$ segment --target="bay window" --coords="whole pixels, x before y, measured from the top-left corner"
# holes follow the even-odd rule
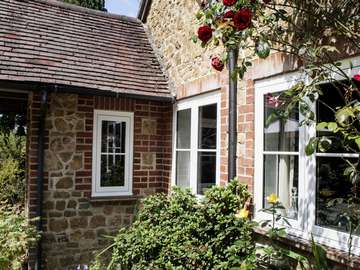
[[[209,188],[219,182],[220,168],[219,159],[220,143],[220,95],[216,92],[203,95],[180,101],[177,103],[174,115],[174,155],[173,174],[174,184],[178,186],[191,188],[194,193],[201,195]]]
[[[283,215],[287,217],[291,225],[288,229],[288,233],[310,240],[312,234],[317,242],[347,251],[348,231],[347,221],[343,214],[347,211],[346,206],[341,199],[346,199],[353,192],[351,183],[343,173],[349,162],[355,163],[359,155],[342,148],[337,142],[338,138],[331,133],[332,147],[325,152],[318,152],[310,156],[306,156],[305,147],[311,137],[328,135],[327,130],[316,130],[316,125],[309,126],[301,125],[302,116],[296,106],[286,119],[279,119],[275,122],[267,123],[268,118],[274,110],[284,102],[284,95],[280,96],[281,92],[286,90],[295,85],[298,81],[306,81],[307,77],[297,72],[266,79],[256,82],[255,88],[255,185],[254,189],[255,215],[256,220],[268,219],[268,215],[258,210],[268,206],[265,198],[271,194],[277,194],[284,205]],[[345,104],[338,91],[329,83],[325,83],[320,86],[323,93],[316,102],[311,105],[316,114],[317,123],[334,121],[334,109]],[[360,254],[360,237],[354,236],[354,254]],[[339,198],[338,203],[333,203],[335,198]],[[285,223],[278,226],[287,226]]]

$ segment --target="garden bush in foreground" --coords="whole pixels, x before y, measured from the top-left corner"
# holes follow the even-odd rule
[[[175,188],[170,196],[162,194],[157,194],[145,199],[138,213],[137,219],[131,227],[122,229],[116,237],[112,249],[113,253],[109,269],[229,269],[250,269],[255,257],[255,247],[253,239],[253,223],[246,218],[247,211],[242,210],[249,196],[246,185],[233,181],[225,187],[214,187],[209,190],[202,199],[198,199],[190,191]],[[243,217],[238,215],[243,212]]]
[[[26,258],[27,251],[30,245],[35,243],[39,237],[35,227],[31,226],[28,222],[23,212],[18,207],[12,206],[12,207],[0,204],[0,270],[14,270],[21,269],[23,263]]]

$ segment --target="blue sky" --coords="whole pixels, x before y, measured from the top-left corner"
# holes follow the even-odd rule
[[[109,13],[119,14],[124,15],[135,17],[137,16],[137,13],[140,0],[106,0],[105,3],[106,3],[106,7]]]

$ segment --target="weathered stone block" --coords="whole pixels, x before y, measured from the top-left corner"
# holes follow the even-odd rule
[[[58,212],[52,211],[50,212],[49,213],[49,217],[52,218],[58,218],[63,216],[63,213],[62,212]]]
[[[49,222],[49,227],[50,231],[56,232],[61,232],[65,231],[68,227],[68,221],[65,219],[50,219]]]
[[[62,177],[64,178],[60,178],[57,182],[56,185],[56,189],[68,189],[72,188],[74,183],[72,182],[74,182],[72,178],[73,177]]]
[[[91,228],[95,228],[103,226],[105,226],[105,220],[106,220],[104,216],[98,215],[97,216],[93,216],[90,221],[90,224]]]
[[[109,225],[112,226],[120,226],[122,223],[122,216],[120,215],[119,215],[109,218]]]
[[[83,238],[86,239],[92,239],[92,240],[96,238],[96,235],[94,231],[90,230],[89,231],[85,231],[83,235]]]
[[[58,199],[56,198],[60,198],[65,199],[70,197],[70,194],[68,192],[60,191],[54,191],[53,194],[53,198]]]
[[[60,132],[68,131],[69,127],[67,123],[63,118],[56,118],[54,121],[54,125],[56,130]]]
[[[77,202],[74,200],[69,200],[67,204],[67,208],[70,209],[76,209],[77,205]]]
[[[64,212],[64,216],[67,217],[71,217],[76,216],[77,212],[76,214],[76,211],[70,210],[65,210]]]
[[[88,218],[86,217],[75,217],[70,219],[70,225],[71,229],[86,229],[88,226]]]
[[[56,208],[55,206],[56,210],[63,211],[65,209],[66,203],[65,201],[57,201],[56,204]]]
[[[144,118],[146,119],[142,119],[142,134],[145,135],[156,135],[157,125],[157,121],[154,119],[148,119]]]
[[[51,151],[47,151],[49,150],[45,151],[44,166],[46,171],[57,171],[62,169],[63,167],[63,166],[59,158]]]
[[[156,167],[156,153],[152,153],[144,152],[146,153],[141,153],[141,167],[145,169],[149,169],[154,170]]]
[[[83,155],[81,154],[77,154],[75,155],[74,155],[72,160],[70,164],[70,169],[75,171],[78,170],[82,169],[83,167]]]
[[[113,211],[114,207],[110,205],[106,205],[105,207],[104,205],[103,212],[105,215],[111,215]]]
[[[89,209],[91,205],[90,204],[89,202],[83,202],[79,204],[79,209]]]
[[[79,216],[92,216],[93,214],[91,211],[87,210],[82,210],[78,212]]]
[[[44,210],[53,210],[54,208],[54,202],[52,201],[48,201],[44,202],[43,206]]]
[[[78,241],[82,239],[82,232],[78,230],[73,232],[70,234],[70,237],[71,241]]]
[[[71,152],[61,152],[63,153],[59,153],[59,156],[62,162],[64,163],[68,163],[71,159],[73,155],[73,153]]]

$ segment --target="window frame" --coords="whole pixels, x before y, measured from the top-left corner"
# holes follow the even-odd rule
[[[93,144],[92,167],[92,197],[103,197],[126,196],[132,196],[133,194],[132,190],[133,174],[133,145],[134,123],[134,112],[125,112],[101,110],[94,110],[93,135]],[[101,181],[100,177],[101,167],[101,129],[103,121],[120,121],[126,123],[125,138],[125,162],[124,183],[123,187],[114,186],[112,187],[101,187]]]
[[[221,129],[221,95],[219,91],[214,91],[209,93],[183,99],[174,104],[173,117],[173,138],[172,171],[172,185],[176,187],[176,155],[177,151],[189,151],[188,149],[177,149],[177,112],[188,109],[191,109],[191,120],[190,127],[191,125],[190,145],[190,174],[189,172],[190,184],[189,188],[197,195],[202,196],[197,192],[198,169],[198,152],[216,152],[216,185],[220,185],[220,171]],[[199,107],[214,104],[217,104],[217,128],[216,149],[206,150],[198,148],[199,120]]]
[[[298,221],[290,220],[291,227],[286,226],[286,224],[277,224],[287,228],[288,233],[306,240],[311,240],[311,235],[313,235],[316,242],[347,252],[347,244],[349,237],[348,233],[316,225],[316,186],[317,182],[316,163],[316,157],[323,156],[333,156],[337,153],[317,153],[310,156],[306,156],[305,151],[305,147],[310,138],[316,135],[316,124],[309,126],[304,126],[299,128],[299,170],[298,215]],[[268,93],[283,91],[290,88],[299,80],[307,82],[311,79],[297,71],[288,74],[284,74],[261,80],[255,82],[255,155],[254,192],[255,214],[255,220],[260,221],[271,217],[267,214],[258,211],[262,208],[263,200],[263,172],[264,166],[263,162],[264,150],[263,146],[264,126],[264,96]],[[342,68],[345,73],[350,76],[360,72],[360,57],[342,60]],[[360,256],[360,236],[353,236],[353,247],[352,254]],[[313,103],[311,108],[315,111],[317,103]],[[353,62],[353,70],[350,69],[349,61]],[[332,77],[335,79],[339,79],[335,72]],[[300,113],[299,122],[303,118]],[[345,156],[342,153],[337,155]]]

